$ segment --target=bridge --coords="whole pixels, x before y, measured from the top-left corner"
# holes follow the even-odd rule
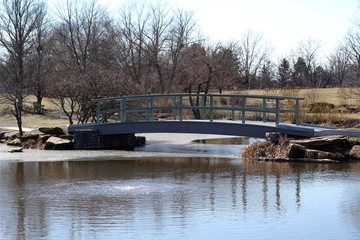
[[[211,134],[264,138],[267,132],[277,132],[297,137],[310,137],[335,134],[360,136],[359,132],[351,130],[338,130],[334,128],[314,125],[305,125],[300,123],[300,103],[304,98],[284,96],[274,96],[227,94],[153,94],[151,95],[127,96],[112,98],[93,99],[96,105],[96,112],[95,123],[70,125],[68,129],[70,133],[83,130],[95,130],[99,136],[107,136],[125,134],[148,133],[188,133]],[[285,123],[284,120],[291,121],[293,123]]]

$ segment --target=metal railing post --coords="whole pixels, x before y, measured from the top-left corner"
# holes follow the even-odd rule
[[[150,103],[149,98],[146,98],[146,109],[147,107],[146,112],[146,121],[149,121],[150,117],[150,112],[149,114],[150,107]]]
[[[242,123],[245,124],[246,117],[245,113],[246,109],[246,97],[244,96],[242,96]]]
[[[153,107],[154,101],[153,96],[150,96],[150,116],[149,120],[152,121],[153,121],[154,112],[153,111]]]
[[[276,99],[276,126],[278,126],[280,118],[280,100],[278,99]]]
[[[232,120],[235,121],[235,107],[234,96],[231,96],[231,101],[232,115]]]
[[[213,95],[210,95],[210,122],[213,122],[213,106],[214,108],[213,103]]]
[[[176,96],[173,96],[172,99],[173,103],[172,106],[173,120],[176,120],[176,115],[177,111],[176,106]]]
[[[99,124],[100,122],[100,101],[96,101],[96,123]]]
[[[120,106],[121,113],[121,122],[126,122],[126,98],[122,98],[121,101],[121,105],[120,103],[121,107]]]
[[[182,121],[183,109],[183,96],[181,96],[183,95],[179,96],[179,121]]]
[[[300,115],[299,110],[299,100],[297,97],[295,105],[295,117],[296,125],[299,125],[300,124],[299,113]]]
[[[262,104],[263,106],[262,105],[263,109],[263,122],[266,122],[266,98],[263,98],[263,102]]]
[[[202,106],[201,110],[202,114],[201,113],[202,116],[201,117],[203,121],[206,117],[205,116],[205,101],[206,95],[203,95],[202,98],[201,103],[202,101],[201,106]]]

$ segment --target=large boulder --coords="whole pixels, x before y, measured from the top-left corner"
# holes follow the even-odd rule
[[[70,140],[60,138],[51,136],[47,141],[46,141],[44,150],[69,150],[73,149],[74,146],[72,141]]]
[[[54,135],[64,135],[65,133],[63,129],[59,127],[41,127],[43,128],[39,128],[39,131],[45,134]]]
[[[325,159],[340,160],[344,159],[344,155],[340,153],[328,152],[319,150],[311,149],[307,149],[305,146],[297,144],[290,144],[288,152],[288,158],[293,159]]]
[[[306,151],[306,158],[309,159],[324,159],[339,160],[343,160],[345,156],[340,153],[335,153],[322,151],[318,150],[308,149]]]
[[[350,158],[356,159],[360,159],[360,145],[357,145],[353,146],[348,155],[349,155]]]
[[[347,137],[335,135],[336,136],[313,137],[315,138],[305,139],[295,140],[291,140],[291,143],[301,145],[307,148],[312,149],[319,150],[327,152],[334,152],[344,154],[346,154],[351,150],[352,146]]]
[[[20,137],[21,142],[25,142],[29,140],[37,140],[39,138],[39,134],[37,133],[25,133],[24,136]]]
[[[290,144],[288,152],[288,158],[294,159],[301,158],[305,158],[306,154],[306,148],[304,146],[297,144]]]

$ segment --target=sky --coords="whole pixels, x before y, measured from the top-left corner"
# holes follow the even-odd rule
[[[194,12],[194,17],[198,24],[200,32],[211,41],[216,42],[227,42],[239,40],[245,32],[251,30],[256,33],[262,34],[264,41],[267,41],[274,50],[274,53],[278,58],[285,57],[298,47],[300,42],[312,39],[320,42],[322,53],[325,55],[335,49],[343,39],[352,24],[357,12],[360,12],[360,0],[163,0],[161,1],[175,8],[180,8]],[[113,10],[129,0],[99,0],[99,2]],[[156,2],[159,0],[148,0],[151,2]]]
[[[263,34],[263,38],[269,42],[275,49],[275,53],[279,56],[289,54],[289,52],[296,49],[301,41],[305,41],[309,39],[313,39],[320,41],[323,51],[332,51],[343,40],[346,33],[351,26],[359,5],[359,0],[215,0],[169,0],[172,4],[182,6],[192,10],[195,14],[205,35],[220,41],[239,40],[244,32],[251,30],[255,32]]]

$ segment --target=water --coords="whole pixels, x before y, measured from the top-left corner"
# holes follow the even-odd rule
[[[152,156],[129,160],[124,159],[118,160],[107,159],[97,160],[36,162],[0,161],[0,239],[360,239],[360,163],[340,164],[302,164],[243,162],[236,158],[198,157],[156,157]]]

